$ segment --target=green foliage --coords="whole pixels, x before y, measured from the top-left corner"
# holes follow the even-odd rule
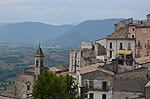
[[[88,86],[87,81],[84,86],[85,88],[84,87],[85,94],[85,98],[88,98],[89,87]]]
[[[72,76],[66,75],[64,78],[62,75],[58,76],[57,75],[50,72],[46,70],[44,70],[43,75],[38,75],[38,76],[37,80],[33,87],[33,91],[32,94],[34,99],[75,99],[75,95],[76,96],[78,92],[77,91],[77,85],[74,85],[74,82]]]
[[[129,99],[128,95],[127,97],[126,95],[125,99]]]
[[[12,57],[8,56],[0,56],[0,60],[2,60],[6,62],[7,63],[17,63],[22,62],[18,57],[14,57],[10,56]]]

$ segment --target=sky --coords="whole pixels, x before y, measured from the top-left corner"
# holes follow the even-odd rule
[[[37,22],[41,22],[55,25],[68,24],[74,24],[87,20],[107,19],[110,18],[132,18],[140,20],[146,19],[146,15],[150,13],[150,0],[0,0],[0,23],[11,22],[11,23],[18,22],[32,21]]]

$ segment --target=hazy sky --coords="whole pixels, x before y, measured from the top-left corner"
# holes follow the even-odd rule
[[[14,22],[31,21],[35,21],[53,24],[68,24],[81,22],[86,20],[97,19],[117,18],[128,18],[132,17],[135,19],[140,19],[138,20],[146,19],[146,14],[150,13],[150,0],[0,0],[0,23],[7,22]]]

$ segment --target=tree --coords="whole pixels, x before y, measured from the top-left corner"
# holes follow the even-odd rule
[[[73,80],[73,77],[69,75],[66,75],[64,78],[62,75],[58,76],[56,74],[52,74],[54,73],[47,71],[49,70],[44,70],[43,74],[42,75],[38,75],[37,80],[33,87],[33,91],[32,94],[34,99],[74,99],[76,96],[78,92],[77,91],[77,84],[76,86]]]
[[[126,95],[125,99],[129,99],[128,95],[127,97]]]
[[[84,90],[85,94],[85,98],[88,98],[89,87],[88,86],[87,81],[84,86],[85,87]]]

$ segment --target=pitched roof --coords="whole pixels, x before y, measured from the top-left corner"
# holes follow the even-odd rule
[[[150,80],[146,85],[145,87],[149,87],[150,85]]]
[[[113,75],[114,75],[114,73],[110,71],[100,68],[100,66],[104,65],[104,63],[99,63],[95,64],[88,66],[83,67],[77,70],[80,71],[80,74],[83,74],[95,71],[98,71],[96,70],[100,71]]]
[[[135,59],[136,63],[142,64],[150,62],[150,56],[146,56],[146,57],[137,58]]]
[[[40,46],[40,43],[37,51],[35,57],[44,57],[42,50]]]
[[[20,99],[20,97],[19,96],[15,96],[15,92],[5,91],[5,92],[1,94],[1,96],[14,98],[16,99]]]
[[[147,68],[143,67],[136,69],[121,73],[114,75],[113,84],[113,91],[128,92],[140,92],[144,93],[145,87],[145,86],[148,82],[147,75]]]
[[[49,67],[49,70],[48,71],[55,73],[61,72],[68,71],[68,67],[67,66],[57,65],[54,67]]]
[[[129,25],[131,26],[142,27],[150,27],[150,22],[144,22],[140,21],[142,22],[138,22],[134,24]]]

